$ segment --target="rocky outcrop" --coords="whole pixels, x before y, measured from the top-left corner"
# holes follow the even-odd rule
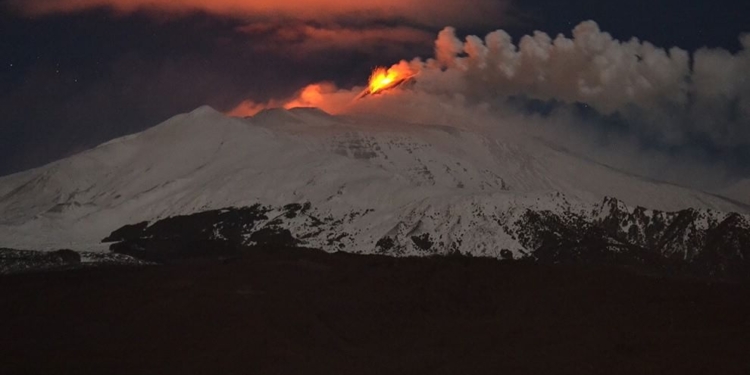
[[[283,215],[269,222],[270,208],[259,205],[249,207],[214,210],[167,218],[150,224],[145,222],[120,228],[102,241],[113,242],[110,248],[116,253],[124,254],[150,261],[165,262],[194,257],[224,257],[236,255],[250,244],[293,246],[296,242],[289,230],[279,226],[284,219],[293,218],[303,207],[299,205],[288,205],[284,207]]]
[[[607,198],[598,208],[587,214],[571,212],[534,211],[528,210],[513,226],[515,233],[524,247],[530,251],[532,257],[538,261],[552,263],[603,263],[641,267],[662,272],[726,278],[747,278],[750,274],[750,223],[747,218],[738,214],[727,214],[690,209],[674,212],[665,212],[637,207],[631,210],[615,198]]]
[[[650,272],[717,278],[747,279],[750,274],[750,222],[746,216],[690,209],[674,212],[666,212],[639,207],[631,208],[614,198],[606,198],[603,202],[587,210],[575,210],[565,207],[552,210],[527,209],[523,212],[498,216],[503,232],[488,233],[487,236],[505,236],[515,239],[522,250],[514,252],[504,248],[491,252],[501,259],[523,258],[544,263],[592,264],[625,266]],[[258,205],[241,208],[228,208],[169,218],[150,223],[142,223],[123,227],[112,233],[104,242],[114,242],[110,248],[115,252],[153,261],[166,261],[190,257],[231,256],[255,245],[272,246],[302,246],[312,243],[324,243],[329,251],[342,250],[340,240],[349,236],[339,225],[347,218],[317,218],[310,204],[292,204],[277,208]],[[412,233],[406,242],[387,234],[374,242],[369,252],[394,256],[413,255],[405,252],[406,245],[417,248],[420,255],[450,254],[457,252],[455,248],[435,239],[444,238],[446,234],[420,229],[420,233]]]

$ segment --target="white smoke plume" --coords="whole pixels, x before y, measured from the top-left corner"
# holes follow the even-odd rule
[[[460,93],[474,101],[492,101],[499,98],[516,97],[585,104],[604,115],[618,114],[627,119],[630,125],[668,144],[680,144],[692,136],[705,136],[718,146],[735,146],[750,142],[750,34],[741,35],[742,50],[735,54],[721,49],[701,49],[691,54],[675,46],[667,50],[634,38],[626,42],[616,40],[610,34],[601,31],[594,21],[586,21],[574,27],[571,39],[560,34],[554,38],[540,31],[523,37],[515,45],[510,35],[501,30],[490,33],[483,39],[471,35],[461,42],[453,28],[446,28],[438,35],[434,59],[411,62],[412,68],[421,71],[417,88],[435,93]]]

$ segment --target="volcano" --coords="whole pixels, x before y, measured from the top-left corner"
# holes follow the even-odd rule
[[[500,258],[535,258],[555,261],[599,259],[643,263],[653,259],[695,263],[704,273],[747,272],[750,206],[727,198],[626,173],[575,154],[556,144],[520,134],[498,135],[487,129],[468,125],[409,123],[377,115],[334,116],[313,108],[265,110],[250,118],[230,118],[206,106],[180,115],[145,131],[113,140],[95,148],[35,169],[0,178],[0,246],[14,249],[100,251],[112,248],[132,255],[144,239],[160,238],[162,245],[189,238],[246,245],[279,238],[292,244],[325,250],[401,256],[457,253]]]

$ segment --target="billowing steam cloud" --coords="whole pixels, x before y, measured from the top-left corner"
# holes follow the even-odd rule
[[[474,100],[491,100],[498,97],[521,96],[534,99],[586,104],[604,115],[618,114],[627,119],[629,124],[658,137],[660,141],[672,144],[684,142],[688,136],[707,136],[718,145],[731,146],[750,142],[750,34],[740,37],[743,49],[735,55],[723,50],[700,49],[691,55],[676,47],[666,50],[636,39],[624,42],[613,39],[611,35],[601,31],[594,21],[586,21],[574,28],[572,39],[559,35],[554,39],[542,32],[521,38],[518,45],[513,44],[510,36],[503,31],[492,32],[483,39],[471,35],[462,43],[451,28],[444,29],[437,39],[435,60],[415,63],[421,71],[419,85],[421,89],[437,93],[461,93]]]
[[[456,37],[453,28],[446,28],[440,34],[436,43],[436,58],[440,68],[448,68],[448,75],[459,74],[465,91],[475,96],[498,95],[502,96],[523,95],[542,100],[556,99],[565,101],[586,103],[605,113],[611,113],[623,109],[629,105],[648,107],[655,105],[657,101],[679,106],[687,102],[685,78],[689,74],[688,53],[677,48],[666,51],[634,39],[625,43],[614,40],[609,34],[600,32],[596,23],[590,21],[579,24],[573,31],[573,39],[559,35],[554,39],[542,32],[537,32],[532,36],[524,36],[516,46],[509,35],[503,31],[492,32],[483,40],[475,36],[469,36],[464,44]]]
[[[435,43],[435,58],[426,60],[402,61],[391,69],[419,73],[413,91],[445,96],[461,96],[471,103],[496,104],[508,98],[521,98],[589,106],[603,116],[614,115],[622,117],[633,129],[666,145],[678,145],[696,137],[706,138],[718,147],[750,146],[750,33],[739,38],[744,49],[735,54],[721,49],[701,49],[691,54],[677,47],[666,50],[637,39],[621,42],[601,30],[594,21],[586,21],[575,27],[570,38],[560,35],[554,38],[542,32],[522,37],[516,45],[509,34],[501,30],[490,33],[483,39],[470,35],[463,41],[457,37],[454,29],[449,27],[440,32]],[[337,112],[350,111],[363,104],[351,101],[344,105],[342,90],[330,88],[307,104],[326,107]],[[326,91],[336,96],[336,101],[327,102]],[[352,97],[363,88],[358,87],[351,90]]]

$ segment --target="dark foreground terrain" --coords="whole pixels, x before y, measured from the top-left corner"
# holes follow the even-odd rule
[[[0,374],[486,374],[750,374],[750,289],[747,285],[646,277],[614,269],[549,266],[462,257],[407,259],[322,253],[310,250],[255,250],[233,260],[192,260],[164,266],[106,267],[0,277]]]

